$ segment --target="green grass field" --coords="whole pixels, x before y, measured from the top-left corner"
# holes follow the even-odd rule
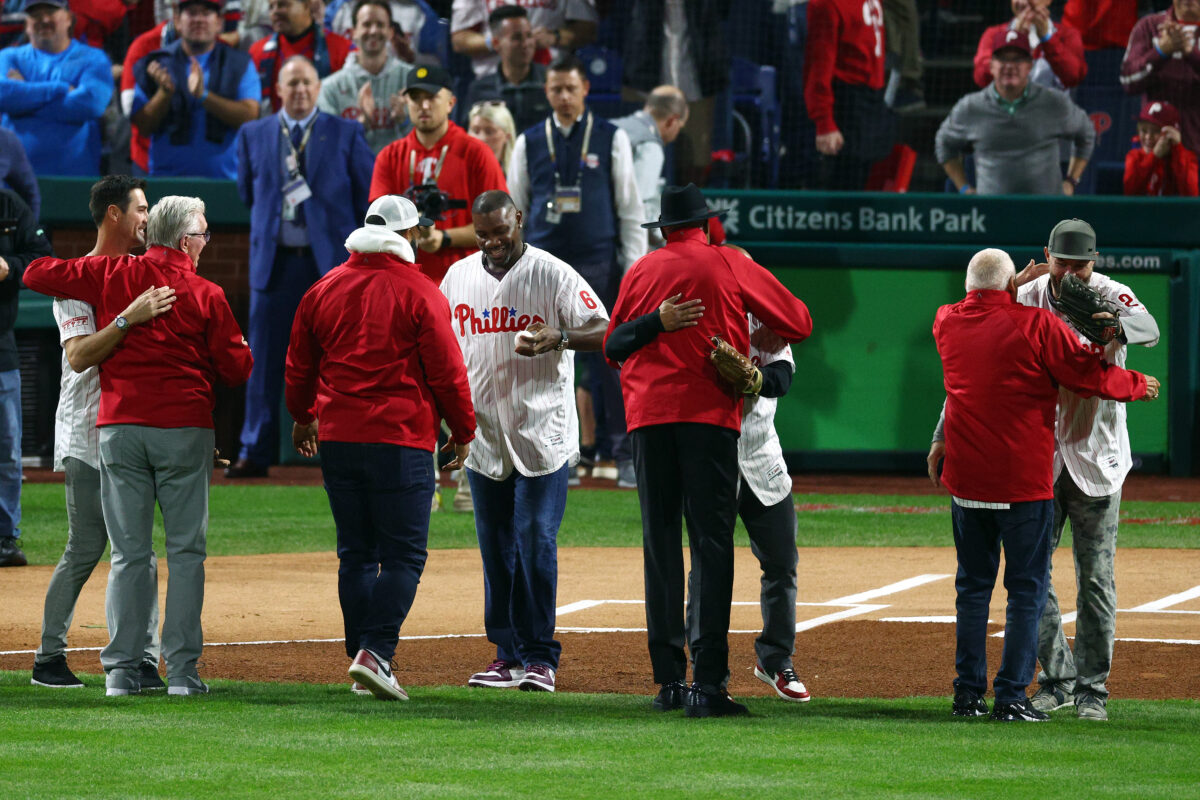
[[[947,697],[898,700],[818,698],[803,706],[752,697],[750,719],[694,720],[651,712],[648,698],[630,695],[489,693],[457,688],[412,688],[410,703],[383,703],[353,696],[342,686],[273,685],[215,681],[213,695],[189,698],[150,696],[106,699],[98,689],[52,692],[29,687],[29,672],[0,672],[0,798],[225,797],[264,796],[295,798],[388,797],[780,797],[1029,797],[1080,794],[1090,797],[1175,798],[1196,796],[1200,780],[1200,701],[1113,701],[1108,724],[1080,722],[1065,710],[1045,725],[1003,725],[950,718]],[[208,553],[218,555],[333,550],[333,526],[321,488],[220,486],[213,489]],[[947,546],[950,542],[948,506],[942,498],[856,495],[802,495],[796,502],[839,508],[801,513],[800,546]],[[560,546],[637,546],[640,542],[639,512],[633,492],[572,491],[560,539]],[[66,532],[61,485],[30,485],[24,491],[23,545],[33,564],[53,564],[61,554]],[[1122,526],[1121,545],[1127,547],[1197,547],[1196,525],[1166,523]],[[469,515],[439,513],[431,524],[430,547],[472,547],[475,541]],[[1174,520],[1200,516],[1200,503],[1124,503],[1125,516]],[[872,507],[929,507],[934,513],[877,513]]]

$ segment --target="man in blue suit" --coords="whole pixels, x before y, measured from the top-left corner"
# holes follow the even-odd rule
[[[245,415],[238,460],[225,471],[229,478],[263,477],[278,450],[279,411],[285,358],[292,322],[302,295],[321,276],[349,257],[342,243],[365,216],[374,160],[359,123],[317,111],[316,105],[320,84],[315,66],[303,56],[293,56],[280,69],[277,90],[283,104],[280,112],[240,127],[237,137],[239,194],[251,212],[249,342],[256,361],[246,389]]]

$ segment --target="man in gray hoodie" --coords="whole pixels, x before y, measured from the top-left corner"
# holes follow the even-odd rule
[[[1072,195],[1094,147],[1095,131],[1086,113],[1063,92],[1031,83],[1032,57],[1027,36],[1008,29],[995,30],[992,42],[991,71],[994,80],[988,87],[960,98],[936,134],[936,157],[960,193],[1005,194]],[[969,148],[974,148],[976,187],[969,184],[961,157]],[[1073,144],[1066,176],[1062,174],[1059,156],[1059,140],[1068,140]]]

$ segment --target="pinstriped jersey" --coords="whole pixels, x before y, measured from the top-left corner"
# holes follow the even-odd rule
[[[1060,386],[1056,413],[1054,471],[1056,478],[1064,464],[1073,480],[1087,496],[1098,497],[1110,495],[1119,491],[1132,464],[1124,403],[1097,397],[1084,398]],[[1129,287],[1094,271],[1087,284],[1120,308],[1122,317],[1149,314]],[[1018,288],[1018,301],[1025,305],[1048,309],[1065,321],[1050,303],[1049,274]],[[1117,339],[1102,348],[1071,327],[1082,345],[1100,355],[1106,362],[1121,367],[1126,366],[1127,346]]]
[[[71,457],[84,462],[96,470],[100,469],[97,420],[100,397],[99,369],[95,366],[77,374],[69,364],[64,350],[62,357],[62,370],[59,401],[55,418],[55,440],[53,468],[58,472],[64,469],[64,458]],[[55,299],[52,308],[62,344],[72,338],[89,335],[96,332],[95,311],[90,304],[79,300]]]
[[[532,244],[501,279],[486,272],[479,251],[453,264],[440,285],[451,308],[451,324],[463,353],[478,425],[466,466],[492,479],[503,480],[514,470],[530,478],[549,473],[578,460],[578,428],[574,396],[574,351],[551,351],[531,358],[515,353],[515,334],[537,321],[558,328],[578,328],[594,318],[608,319],[607,312],[587,282],[568,264]]]
[[[781,444],[773,423],[779,398],[756,397],[744,400],[741,433],[738,442],[738,461],[740,473],[758,500],[765,506],[774,505],[791,495],[792,483],[782,452]],[[781,360],[788,361],[794,373],[795,366],[790,345],[777,352],[761,351],[751,343],[748,356],[759,367]],[[751,337],[763,324],[750,314],[749,327]]]

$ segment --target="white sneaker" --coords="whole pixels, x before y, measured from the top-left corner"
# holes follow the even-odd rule
[[[205,694],[210,693],[210,687],[197,677],[190,676],[184,679],[182,683],[172,683],[168,678],[168,696],[185,696]]]
[[[409,700],[408,694],[399,686],[390,665],[371,651],[362,648],[357,654],[349,670],[349,675],[378,699],[387,700]]]

